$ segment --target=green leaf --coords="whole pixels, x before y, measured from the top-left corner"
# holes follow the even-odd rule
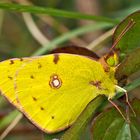
[[[131,114],[128,116],[130,120],[130,123],[127,123],[122,117],[116,109],[112,108],[106,111],[105,111],[101,114],[97,116],[94,120],[92,130],[92,138],[95,140],[135,140],[139,139],[140,135],[140,124],[139,120],[140,116],[140,100],[135,100],[132,102],[132,106],[135,112],[136,112],[136,116],[135,118],[132,112],[130,112],[126,115]]]
[[[116,138],[116,140],[131,140],[132,139],[131,136],[130,125],[128,123],[124,123],[124,124],[121,129],[120,129],[118,134]]]
[[[116,136],[118,132],[117,133],[116,129],[120,130],[122,125],[124,124],[124,120],[123,119],[117,111],[113,108],[113,109],[107,111],[99,115],[94,121],[93,127],[92,129],[93,135],[93,139],[96,140],[115,140]],[[114,126],[116,127],[114,130]]]
[[[70,12],[62,10],[61,10],[50,8],[35,6],[20,5],[18,4],[2,3],[0,3],[0,8],[3,9],[13,11],[23,12],[27,12],[39,14],[46,14],[51,16],[62,17],[68,18],[79,19],[92,20],[96,21],[105,22],[116,24],[120,21],[113,19],[112,19],[105,17],[90,15],[80,13],[76,12]]]
[[[119,81],[120,80],[124,79],[124,77],[126,78],[132,74],[140,70],[140,57],[139,59],[140,53],[140,48],[138,48],[136,49],[127,55],[126,57],[118,67],[117,66],[116,73],[116,77]]]
[[[115,31],[114,35],[114,39],[113,39],[114,41],[117,40],[118,36],[122,33],[123,29],[125,29],[125,28],[132,20],[134,23],[134,24],[125,34],[121,39],[117,45],[117,46],[115,47],[119,49],[122,56],[124,58],[125,55],[131,52],[133,52],[131,51],[139,47],[140,47],[140,38],[139,40],[140,36],[140,11],[138,11],[134,13],[125,18],[118,26]]]

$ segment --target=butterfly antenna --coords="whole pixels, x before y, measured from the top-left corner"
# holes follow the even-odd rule
[[[125,93],[126,101],[126,102],[132,111],[135,117],[136,117],[136,114],[134,110],[129,101],[127,90],[125,90],[125,89],[120,87],[116,85],[117,88]]]
[[[121,39],[126,33],[127,31],[133,27],[136,22],[132,19],[128,22],[127,26],[123,29],[123,30],[118,37],[114,42],[110,50],[112,50],[114,47],[115,49],[115,47]]]

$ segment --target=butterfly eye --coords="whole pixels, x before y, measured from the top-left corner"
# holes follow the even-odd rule
[[[118,65],[119,62],[117,53],[113,52],[109,54],[105,57],[105,59],[106,63],[111,67],[116,67],[114,66]]]
[[[50,78],[50,80],[49,85],[53,88],[57,88],[57,89],[61,87],[62,83],[60,77],[59,79],[58,75],[54,74],[56,75],[52,75]]]

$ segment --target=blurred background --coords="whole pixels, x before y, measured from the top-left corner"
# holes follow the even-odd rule
[[[62,17],[50,17],[52,16],[34,14],[14,12],[0,10],[0,61],[10,58],[16,57],[20,57],[31,56],[35,54],[45,45],[46,47],[50,42],[54,42],[49,46],[62,46],[71,44],[80,46],[85,47],[94,42],[96,44],[94,41],[98,41],[98,38],[108,31],[112,30],[112,25],[97,27],[98,22],[86,20],[82,20],[70,19]],[[113,19],[117,19],[121,20],[128,15],[133,12],[140,9],[140,1],[138,0],[85,0],[39,0],[0,0],[0,3],[4,2],[11,3],[16,3],[20,4],[33,5],[45,7],[50,7],[63,10],[70,11],[79,12],[99,16],[103,16],[108,17]],[[35,127],[24,118],[17,124],[7,136],[4,140],[38,140],[42,139],[42,132]],[[2,97],[0,97],[0,118],[1,120],[11,112],[16,109],[11,105]],[[112,41],[112,37],[113,31],[111,32],[105,42],[106,43],[102,43],[97,47],[93,49],[99,56],[103,55],[108,49],[111,45]],[[0,127],[0,135],[3,133],[6,127]],[[45,54],[49,53],[46,50],[44,53]]]

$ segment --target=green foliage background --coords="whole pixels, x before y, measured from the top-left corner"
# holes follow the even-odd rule
[[[104,33],[111,29],[115,26],[125,17],[131,13],[139,9],[140,1],[138,0],[133,1],[123,0],[94,0],[96,1],[88,0],[89,4],[81,5],[86,2],[81,0],[81,4],[76,0],[72,0],[68,1],[64,0],[39,0],[41,1],[35,0],[25,0],[20,3],[18,0],[0,0],[0,8],[4,9],[6,10],[0,10],[0,59],[1,61],[9,58],[30,56],[37,55],[46,54],[55,48],[60,47],[64,45],[73,44],[85,47],[87,46],[96,39],[97,39]],[[43,133],[30,123],[24,118],[12,129],[11,133],[7,135],[6,140],[20,140],[29,139],[38,140],[43,139]],[[13,106],[8,103],[3,97],[0,97],[0,133],[2,133],[5,129],[13,120],[18,113]],[[32,34],[28,27],[29,21],[26,24],[22,12],[24,11],[32,13],[31,18],[37,27],[40,31],[49,41],[49,43],[44,43],[34,38]],[[91,50],[95,51],[100,57],[107,52],[112,43],[112,36],[110,36],[98,45]],[[84,121],[83,126],[76,125],[83,129],[79,129],[77,126],[74,130],[70,129],[68,133],[64,135],[62,139],[78,140],[79,134],[82,133],[81,130],[84,129],[88,121]],[[29,2],[30,5],[39,6],[39,7],[23,7],[19,10],[17,5],[4,5],[5,2],[9,4],[18,3],[16,4],[25,4],[25,2]],[[139,64],[139,60],[135,57],[131,58],[130,53],[127,58],[123,63],[126,67],[130,68],[129,60],[135,61],[136,60]],[[128,89],[138,87],[140,82],[136,81],[131,85],[125,88]],[[94,107],[95,106],[93,102],[92,111],[94,112],[85,111],[85,116],[83,115],[85,120],[86,113],[90,114],[95,113]],[[122,73],[126,75],[126,71],[120,67],[120,69],[118,73],[118,78]],[[44,139],[51,139],[57,137],[57,133],[56,135],[50,136],[46,135]],[[133,96],[139,98],[139,89],[136,89]],[[95,101],[97,106],[99,102],[103,101],[105,99],[100,98]],[[80,139],[84,138],[90,139],[85,132]],[[130,78],[130,80],[135,79],[135,77],[139,77],[139,72],[138,74]],[[75,124],[81,124],[82,119]],[[130,71],[134,71],[132,66]],[[40,7],[46,8],[46,10],[40,8]],[[120,44],[125,44],[124,42],[120,42]],[[86,13],[91,14],[86,16]],[[137,51],[138,56],[140,51]],[[128,140],[132,139],[129,136]],[[91,119],[90,116],[87,120]],[[136,54],[133,52],[133,56]],[[94,6],[96,6],[96,10]],[[137,73],[139,69],[138,67]],[[122,71],[121,74],[119,72]]]

